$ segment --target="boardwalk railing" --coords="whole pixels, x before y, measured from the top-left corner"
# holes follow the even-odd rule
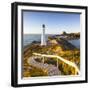
[[[56,55],[49,55],[37,53],[32,53],[35,55],[43,57],[52,58],[56,58],[71,66],[75,68],[75,74],[78,74],[76,73],[80,74],[80,72],[76,64],[72,62],[61,57]]]

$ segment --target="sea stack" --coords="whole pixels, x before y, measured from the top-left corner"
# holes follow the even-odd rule
[[[42,30],[41,41],[41,45],[46,45],[45,34],[45,24],[42,25]]]

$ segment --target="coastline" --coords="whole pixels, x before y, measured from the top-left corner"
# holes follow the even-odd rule
[[[35,43],[32,43],[24,47],[23,48],[23,77],[32,77],[36,75],[37,76],[47,76],[47,75],[44,71],[43,69],[40,69],[33,66],[30,66],[27,61],[28,59],[29,58],[33,56],[33,53],[49,54],[53,55],[57,55],[69,60],[74,63],[78,66],[79,69],[80,65],[80,49],[77,48],[66,40],[65,38],[58,38],[58,36],[52,36],[54,37],[49,37],[47,41],[47,45],[46,46],[42,46],[41,47],[40,42],[36,41]],[[61,72],[61,75],[74,75],[75,73],[75,72],[74,68],[71,67],[60,61],[59,62],[59,67],[58,67]],[[51,64],[56,66],[56,61],[58,60],[54,59],[47,59],[49,58],[45,59],[45,63]],[[41,58],[40,61],[42,60]],[[37,59],[38,61],[38,58]]]

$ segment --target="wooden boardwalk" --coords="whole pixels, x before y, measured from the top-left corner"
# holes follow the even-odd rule
[[[49,55],[37,53],[33,53],[34,55],[43,57],[52,58],[57,58],[57,59],[62,61],[70,66],[74,67],[75,69],[75,74],[78,74],[76,73],[80,74],[80,71],[76,64],[72,62],[61,57],[56,55]]]
[[[30,57],[28,60],[29,65],[31,65],[42,70],[48,74],[48,76],[58,75],[62,74],[61,73],[57,67],[51,64],[47,64],[42,62],[38,62],[34,60],[39,57],[35,56],[32,56],[34,57]]]

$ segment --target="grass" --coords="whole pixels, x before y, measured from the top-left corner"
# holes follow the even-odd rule
[[[72,49],[70,49],[70,44],[68,49],[68,45],[67,48],[66,47],[64,51],[64,45],[60,45],[56,44],[58,45],[53,45],[53,44],[45,46],[41,46],[36,44],[32,44],[30,45],[26,48],[24,49],[23,56],[23,77],[36,77],[41,76],[45,76],[49,75],[45,72],[43,71],[45,70],[39,69],[29,65],[27,62],[28,58],[32,56],[33,56],[34,51],[36,53],[46,54],[48,55],[52,54],[50,55],[57,55],[62,57],[74,63],[78,66],[79,69],[80,67],[80,50],[76,48]],[[61,72],[61,75],[75,75],[75,69],[72,67],[59,60],[58,61],[59,65],[58,67]],[[56,66],[57,64],[57,59],[53,58],[45,58],[45,62],[44,63],[52,64]],[[42,61],[37,59],[36,61],[41,62],[39,61]],[[62,48],[63,46],[63,50]],[[30,68],[31,66],[31,70]]]

